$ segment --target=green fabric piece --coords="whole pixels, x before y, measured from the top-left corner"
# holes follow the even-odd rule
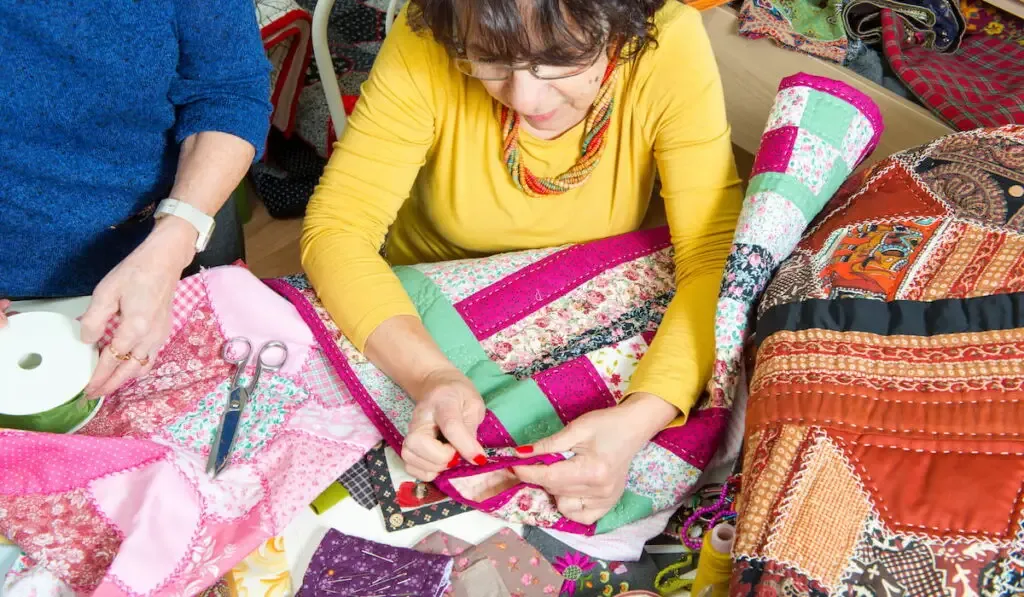
[[[318,515],[322,514],[350,495],[348,490],[339,483],[335,481],[326,489],[310,504],[310,508]]]
[[[549,400],[532,379],[519,380],[503,372],[488,356],[468,326],[439,288],[421,272],[411,267],[400,266],[393,269],[420,315],[423,324],[449,360],[471,380],[484,399],[485,403],[519,445],[529,444],[561,430],[564,426]]]
[[[604,515],[596,524],[595,534],[600,534],[608,532],[627,524],[646,518],[654,513],[652,499],[626,490],[614,508]]]
[[[748,197],[763,191],[772,191],[788,199],[801,211],[806,221],[811,221],[818,213],[825,202],[813,194],[810,189],[793,176],[789,174],[774,172],[766,172],[757,175],[751,179],[747,192]]]
[[[825,41],[835,41],[847,38],[843,20],[835,17],[841,13],[842,0],[827,0],[824,4],[816,0],[773,0],[772,4],[785,15],[796,32],[811,39]]]
[[[800,122],[800,128],[820,138],[837,150],[841,150],[846,136],[858,111],[849,103],[832,95],[812,89],[809,91],[808,102]]]
[[[822,206],[832,198],[840,187],[850,175],[850,168],[842,158],[837,158],[819,195],[819,200]]]

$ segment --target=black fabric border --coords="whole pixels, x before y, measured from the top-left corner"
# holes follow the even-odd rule
[[[932,336],[946,334],[971,333],[1024,328],[1024,293],[1011,293],[961,299],[943,299],[929,302],[900,300],[888,302],[870,299],[815,299],[778,305],[771,308],[757,321],[756,340],[758,344],[776,332],[818,329],[842,332],[859,332],[887,336]]]

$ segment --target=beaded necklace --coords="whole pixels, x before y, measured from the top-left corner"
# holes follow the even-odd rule
[[[614,101],[614,89],[617,72],[617,51],[609,61],[599,91],[586,120],[586,128],[580,156],[576,163],[562,174],[551,177],[537,177],[523,164],[519,145],[520,115],[503,105],[501,109],[501,125],[504,133],[503,160],[517,188],[534,197],[557,195],[584,184],[598,164],[604,149]]]

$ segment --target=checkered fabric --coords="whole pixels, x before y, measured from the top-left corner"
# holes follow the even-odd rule
[[[352,467],[339,477],[338,482],[348,490],[351,497],[361,506],[367,509],[372,509],[379,503],[370,481],[370,471],[365,460],[361,459],[355,463]]]
[[[957,54],[940,54],[906,41],[906,32],[902,20],[890,10],[882,10],[884,52],[895,73],[932,111],[959,130],[970,130],[1024,122],[1024,47],[1001,37],[985,35],[966,36]]]
[[[172,327],[167,339],[173,338],[178,331],[186,324],[191,313],[206,294],[206,290],[200,275],[194,275],[180,281],[176,289],[172,302]],[[102,347],[108,346],[121,322],[120,314],[111,318],[99,344]]]
[[[927,546],[920,544],[898,552],[888,552],[876,549],[878,559],[906,591],[906,595],[943,597],[947,594],[944,588],[941,575],[936,568],[935,558]]]

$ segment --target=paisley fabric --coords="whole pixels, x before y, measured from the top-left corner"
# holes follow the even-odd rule
[[[381,438],[344,387],[324,364],[324,358],[293,308],[244,269],[231,267],[209,270],[181,282],[175,297],[172,335],[160,351],[151,372],[110,395],[95,418],[76,435],[67,436],[0,430],[0,534],[15,542],[27,555],[6,580],[12,594],[30,594],[44,580],[66,592],[116,596],[195,595],[216,583],[257,547],[265,564],[276,544],[263,542],[280,533],[293,517]],[[275,375],[265,374],[242,416],[228,467],[214,480],[204,470],[218,420],[226,405],[226,388],[233,369],[220,359],[224,339],[240,334],[252,338],[257,350],[264,333],[287,343],[291,362]],[[287,594],[287,574],[266,587],[270,594]]]
[[[1024,242],[1020,225],[1024,193],[1024,125],[959,133],[890,157],[847,186],[823,209],[769,288],[757,327],[757,363],[750,384],[742,492],[737,502],[739,518],[732,592],[737,595],[980,596],[1015,596],[1024,591],[1024,413]]]

